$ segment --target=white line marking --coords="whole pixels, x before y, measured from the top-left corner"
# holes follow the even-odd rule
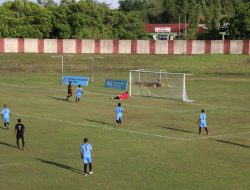
[[[17,166],[21,164],[19,163],[2,163],[4,164],[0,164],[0,167],[11,166]]]
[[[214,138],[219,137],[234,136],[248,134],[250,133],[250,131],[242,132],[238,133],[226,134],[217,135],[209,136],[209,135],[204,137],[190,138],[171,137],[167,136],[150,133],[142,132],[120,128],[109,127],[106,125],[97,125],[80,123],[69,121],[57,119],[55,119],[44,117],[35,116],[31,115],[21,114],[12,114],[15,115],[20,116],[33,118],[45,120],[66,123],[74,125],[86,126],[90,127],[103,128],[103,129],[119,131],[130,133],[143,135],[148,136],[158,137],[166,139],[170,139],[184,141],[190,141],[204,139]]]
[[[158,137],[167,139],[171,139],[184,141],[191,140],[186,138],[172,137],[160,135],[149,133],[142,132],[130,130],[125,129],[121,128],[108,127],[107,125],[98,125],[88,124],[80,123],[69,121],[57,119],[55,119],[44,117],[34,116],[32,115],[20,114],[16,113],[18,114],[12,114],[15,115],[20,116],[33,118],[45,120],[66,123],[74,125],[86,126],[91,127],[102,128],[106,129],[111,130],[121,131],[131,133],[143,135],[150,136]]]
[[[192,140],[207,139],[220,137],[235,136],[239,135],[250,134],[250,131],[246,131],[246,132],[235,133],[227,134],[216,135],[210,136],[208,135],[203,137],[191,138],[188,140]]]

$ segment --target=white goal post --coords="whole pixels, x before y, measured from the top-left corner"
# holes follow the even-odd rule
[[[173,73],[164,71],[164,70],[159,71],[155,71],[140,69],[138,70],[130,70],[129,73],[129,95],[132,96],[148,96],[153,97],[172,98],[179,99],[183,101],[184,102],[191,102],[194,100],[189,100],[187,96],[186,85],[186,76],[188,75],[192,75],[194,74],[177,73]]]

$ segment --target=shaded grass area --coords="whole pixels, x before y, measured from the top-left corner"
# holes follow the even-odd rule
[[[195,55],[191,56],[181,55],[116,55],[102,54],[100,59],[98,54],[88,54],[80,55],[78,54],[70,57],[65,54],[64,61],[65,70],[71,71],[73,66],[77,72],[77,66],[81,68],[81,71],[91,71],[93,67],[97,71],[107,70],[116,72],[121,71],[127,71],[130,69],[152,69],[165,70],[171,72],[179,72],[199,74],[214,74],[237,75],[250,75],[250,55]],[[31,65],[41,71],[55,71],[60,72],[61,58],[53,58],[54,54],[0,54],[0,70],[4,68],[8,69],[8,66],[12,66],[11,70],[15,71],[25,66],[24,70],[29,72],[36,71],[36,69],[32,69]],[[97,57],[94,59],[94,63],[92,66],[92,57]]]

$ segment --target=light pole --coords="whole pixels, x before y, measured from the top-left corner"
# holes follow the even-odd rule
[[[63,83],[64,68],[64,56],[68,56],[71,57],[74,55],[58,55],[56,56],[52,56],[52,58],[61,58],[61,82]]]
[[[179,15],[179,37],[180,35],[180,13]]]
[[[180,11],[184,13],[185,19],[184,23],[185,21],[185,32],[184,30],[185,34],[185,40],[186,38],[186,26],[187,18],[186,20],[187,15],[185,10],[184,10],[180,7],[177,5],[176,6]],[[180,14],[179,16],[179,34],[180,32]]]

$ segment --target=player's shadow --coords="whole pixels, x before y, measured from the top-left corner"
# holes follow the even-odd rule
[[[14,148],[18,148],[17,147],[11,144],[10,144],[0,141],[0,145],[3,145]]]
[[[48,96],[49,98],[53,98],[53,99],[62,101],[66,101],[66,98],[62,97],[52,96]]]
[[[157,126],[159,127],[170,130],[182,132],[188,133],[192,133],[194,132],[182,129],[175,128],[163,126]]]
[[[87,121],[97,123],[104,125],[112,126],[116,126],[116,125],[109,123],[101,121],[89,119],[84,119]]]
[[[34,158],[37,160],[41,161],[43,163],[56,166],[56,167],[60,167],[61,168],[66,169],[79,174],[83,174],[83,171],[79,169],[72,167],[68,165],[63,164],[51,161],[42,159],[40,158]]]
[[[217,142],[228,144],[229,144],[241,147],[246,148],[248,148],[249,150],[250,146],[248,145],[246,145],[242,144],[229,141],[223,140],[213,139],[211,140],[215,140]]]

